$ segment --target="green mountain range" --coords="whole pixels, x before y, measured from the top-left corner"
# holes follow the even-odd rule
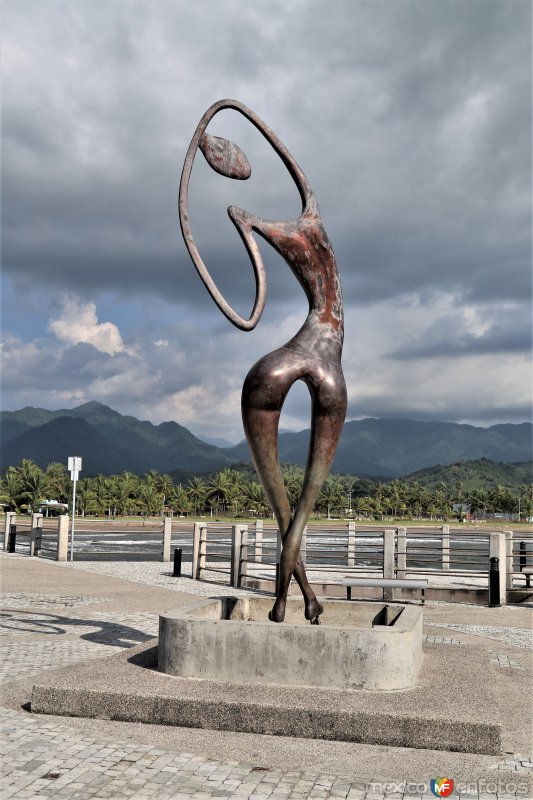
[[[140,475],[152,469],[175,474],[181,480],[193,475],[211,472],[251,459],[245,441],[233,447],[222,448],[206,443],[175,422],[167,422],[157,425],[121,414],[98,402],[89,402],[76,408],[53,411],[30,407],[0,414],[0,433],[2,444],[0,467],[4,469],[28,457],[42,467],[54,461],[66,462],[69,455],[83,456],[83,475],[115,474],[126,470]],[[367,477],[390,479],[438,465],[452,465],[458,462],[482,459],[505,463],[528,462],[532,457],[531,447],[533,426],[529,423],[495,425],[488,428],[445,422],[425,422],[403,419],[367,419],[345,423],[332,471]],[[279,435],[279,456],[283,463],[305,464],[309,439],[309,429],[296,433],[286,432]]]
[[[480,489],[489,490],[499,485],[517,490],[521,485],[533,483],[533,462],[513,463],[497,463],[485,458],[476,460],[465,461],[449,465],[436,465],[405,476],[404,480],[408,483],[416,483],[430,490],[434,490],[443,484],[452,489],[460,488],[461,493],[465,493],[473,489]]]
[[[486,428],[447,422],[424,422],[405,419],[368,419],[346,422],[331,470],[368,477],[397,477],[438,464],[444,465],[462,461],[485,458],[498,462],[522,462],[532,460],[531,442],[533,426],[529,423],[496,425]],[[309,438],[309,429],[296,433],[287,433],[279,437],[279,459],[284,463],[305,464]],[[245,461],[250,461],[246,442],[242,442],[235,447],[225,450],[228,454]]]
[[[187,429],[174,422],[166,422],[155,426],[147,421],[141,421],[131,416],[125,416],[98,402],[90,402],[75,408],[52,411],[29,407],[13,412],[3,412],[0,416],[0,432],[2,443],[1,468],[16,464],[24,458],[29,458],[42,467],[53,461],[66,462],[69,455],[82,455],[84,476],[119,473],[126,470],[139,475],[153,469],[163,472],[183,470],[185,476],[218,469],[233,464],[235,460],[221,449],[201,441]]]

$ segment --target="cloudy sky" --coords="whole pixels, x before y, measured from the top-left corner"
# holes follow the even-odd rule
[[[3,407],[71,407],[93,399],[152,422],[175,420],[197,432],[234,441],[241,439],[240,390],[249,367],[262,355],[289,340],[307,313],[304,294],[284,263],[262,243],[268,278],[268,301],[262,320],[251,334],[236,330],[218,311],[197,276],[182,241],[177,218],[177,190],[184,157],[199,118],[214,101],[229,96],[250,105],[282,139],[309,177],[336,253],[343,286],[346,320],[344,363],[349,395],[348,418],[395,416],[488,424],[529,420],[531,397],[531,2],[521,0],[113,0],[4,0],[2,50],[3,96],[2,287]],[[237,141],[253,166],[247,182],[230,181],[213,172],[199,154],[192,173],[190,202],[192,229],[205,263],[233,306],[248,317],[254,298],[253,274],[242,244],[224,210],[231,203],[275,220],[299,215],[298,195],[284,167],[254,129],[236,113],[224,112],[213,121],[209,132]],[[304,385],[295,386],[287,402],[281,427],[298,430],[309,425],[309,399]]]

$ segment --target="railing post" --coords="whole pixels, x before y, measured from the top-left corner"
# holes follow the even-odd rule
[[[276,585],[275,583],[276,593],[277,593],[279,582],[279,575],[281,559],[282,545],[281,533],[279,529],[277,529],[276,536],[277,536],[276,543]],[[290,594],[290,588],[289,591]]]
[[[527,555],[526,542],[522,540],[519,544],[519,568],[522,573],[523,568],[527,566]]]
[[[231,544],[230,581],[230,585],[236,588],[238,587],[239,566],[241,554],[242,530],[242,526],[235,523],[232,527]]]
[[[306,567],[307,543],[307,536],[308,530],[307,525],[303,529],[301,544],[300,553],[303,566]]]
[[[505,535],[506,545],[506,558],[505,562],[506,584],[506,589],[510,591],[513,587],[513,530],[504,530],[503,533]]]
[[[32,515],[31,528],[30,541],[29,556],[39,556],[40,554],[42,543],[42,535],[43,513],[33,513]]]
[[[198,579],[203,580],[205,576],[207,549],[207,534],[208,530],[206,524],[200,524],[200,531],[199,548],[198,557]]]
[[[254,553],[254,561],[257,563],[262,563],[263,551],[263,520],[255,520],[255,530]]]
[[[396,531],[393,529],[385,529],[383,535],[383,579],[394,579],[395,575],[395,535]],[[394,598],[392,588],[383,588],[383,600],[393,600]]]
[[[11,525],[16,524],[16,512],[5,512],[4,542],[4,550],[8,551],[9,547],[10,531]]]
[[[172,521],[170,517],[164,517],[163,531],[162,554],[162,562],[170,562],[171,534],[171,527]]]
[[[402,579],[406,577],[406,567],[407,545],[407,531],[406,527],[399,527],[397,530],[397,566],[396,573],[397,577]]]
[[[241,525],[241,536],[240,553],[237,572],[237,586],[240,587],[242,582],[242,578],[248,575],[248,525]]]
[[[522,574],[523,570],[527,565],[527,554],[526,541],[521,541],[519,544],[519,569]],[[528,574],[526,574],[526,588],[530,588],[531,582],[531,576]]]
[[[347,562],[347,566],[351,567],[355,567],[355,557],[356,541],[355,522],[350,520],[348,523],[348,539]]]
[[[191,569],[191,579],[198,579],[199,567],[200,538],[201,534],[200,523],[194,523],[193,534],[193,549]]]
[[[278,563],[279,564],[281,559],[282,545],[281,533],[280,533],[279,529],[277,529],[276,534],[277,537],[276,542],[276,563]]]
[[[450,530],[449,525],[442,525],[442,542],[441,546],[442,554],[442,570],[450,570]]]
[[[57,540],[56,561],[67,561],[68,551],[69,525],[69,515],[62,515],[58,517],[58,533]]]
[[[505,567],[506,559],[506,538],[504,533],[489,533],[489,558],[498,558],[499,565],[500,605],[506,605],[506,571]]]

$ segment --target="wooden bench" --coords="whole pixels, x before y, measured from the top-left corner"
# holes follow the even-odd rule
[[[421,601],[423,605],[425,601],[425,591],[428,586],[428,581],[424,579],[399,579],[395,578],[391,579],[381,578],[363,578],[365,577],[354,578],[346,576],[342,581],[343,586],[346,586],[347,596],[347,601],[352,599],[351,593],[352,587],[379,587],[384,589],[389,588],[398,588],[419,589],[421,592]]]
[[[533,574],[533,566],[525,566],[520,569],[520,574],[525,575],[526,579],[526,588],[530,588],[531,584],[531,577]]]

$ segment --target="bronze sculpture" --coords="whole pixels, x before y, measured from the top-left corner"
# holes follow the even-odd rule
[[[252,330],[260,319],[266,301],[266,277],[261,255],[253,234],[257,233],[278,251],[289,266],[304,290],[309,302],[309,313],[301,329],[288,343],[262,358],[252,367],[245,380],[242,395],[242,413],[245,432],[257,472],[278,522],[283,544],[276,598],[268,618],[278,623],[284,620],[288,588],[293,574],[304,596],[306,620],[318,625],[322,608],[309,584],[300,555],[303,531],[332,462],[345,417],[347,400],[341,358],[344,331],[341,289],[334,253],[323,226],[316,198],[306,177],[285,146],[255,113],[237,100],[221,100],[210,107],[200,121],[188,149],[182,173],[179,198],[179,217],[185,243],[201,279],[219,308],[232,323],[243,330]],[[189,180],[195,155],[199,146],[212,168],[224,176],[244,180],[252,174],[246,157],[238,147],[227,140],[205,134],[207,124],[222,109],[234,109],[250,121],[272,146],[287,168],[297,187],[302,201],[302,212],[296,220],[277,222],[262,219],[247,211],[230,206],[228,213],[244,243],[253,265],[256,281],[256,297],[251,316],[246,321],[230,307],[213,282],[197,250],[189,226],[187,205]],[[292,516],[278,461],[278,427],[282,406],[290,388],[299,379],[308,385],[312,401],[311,439],[301,496]]]

